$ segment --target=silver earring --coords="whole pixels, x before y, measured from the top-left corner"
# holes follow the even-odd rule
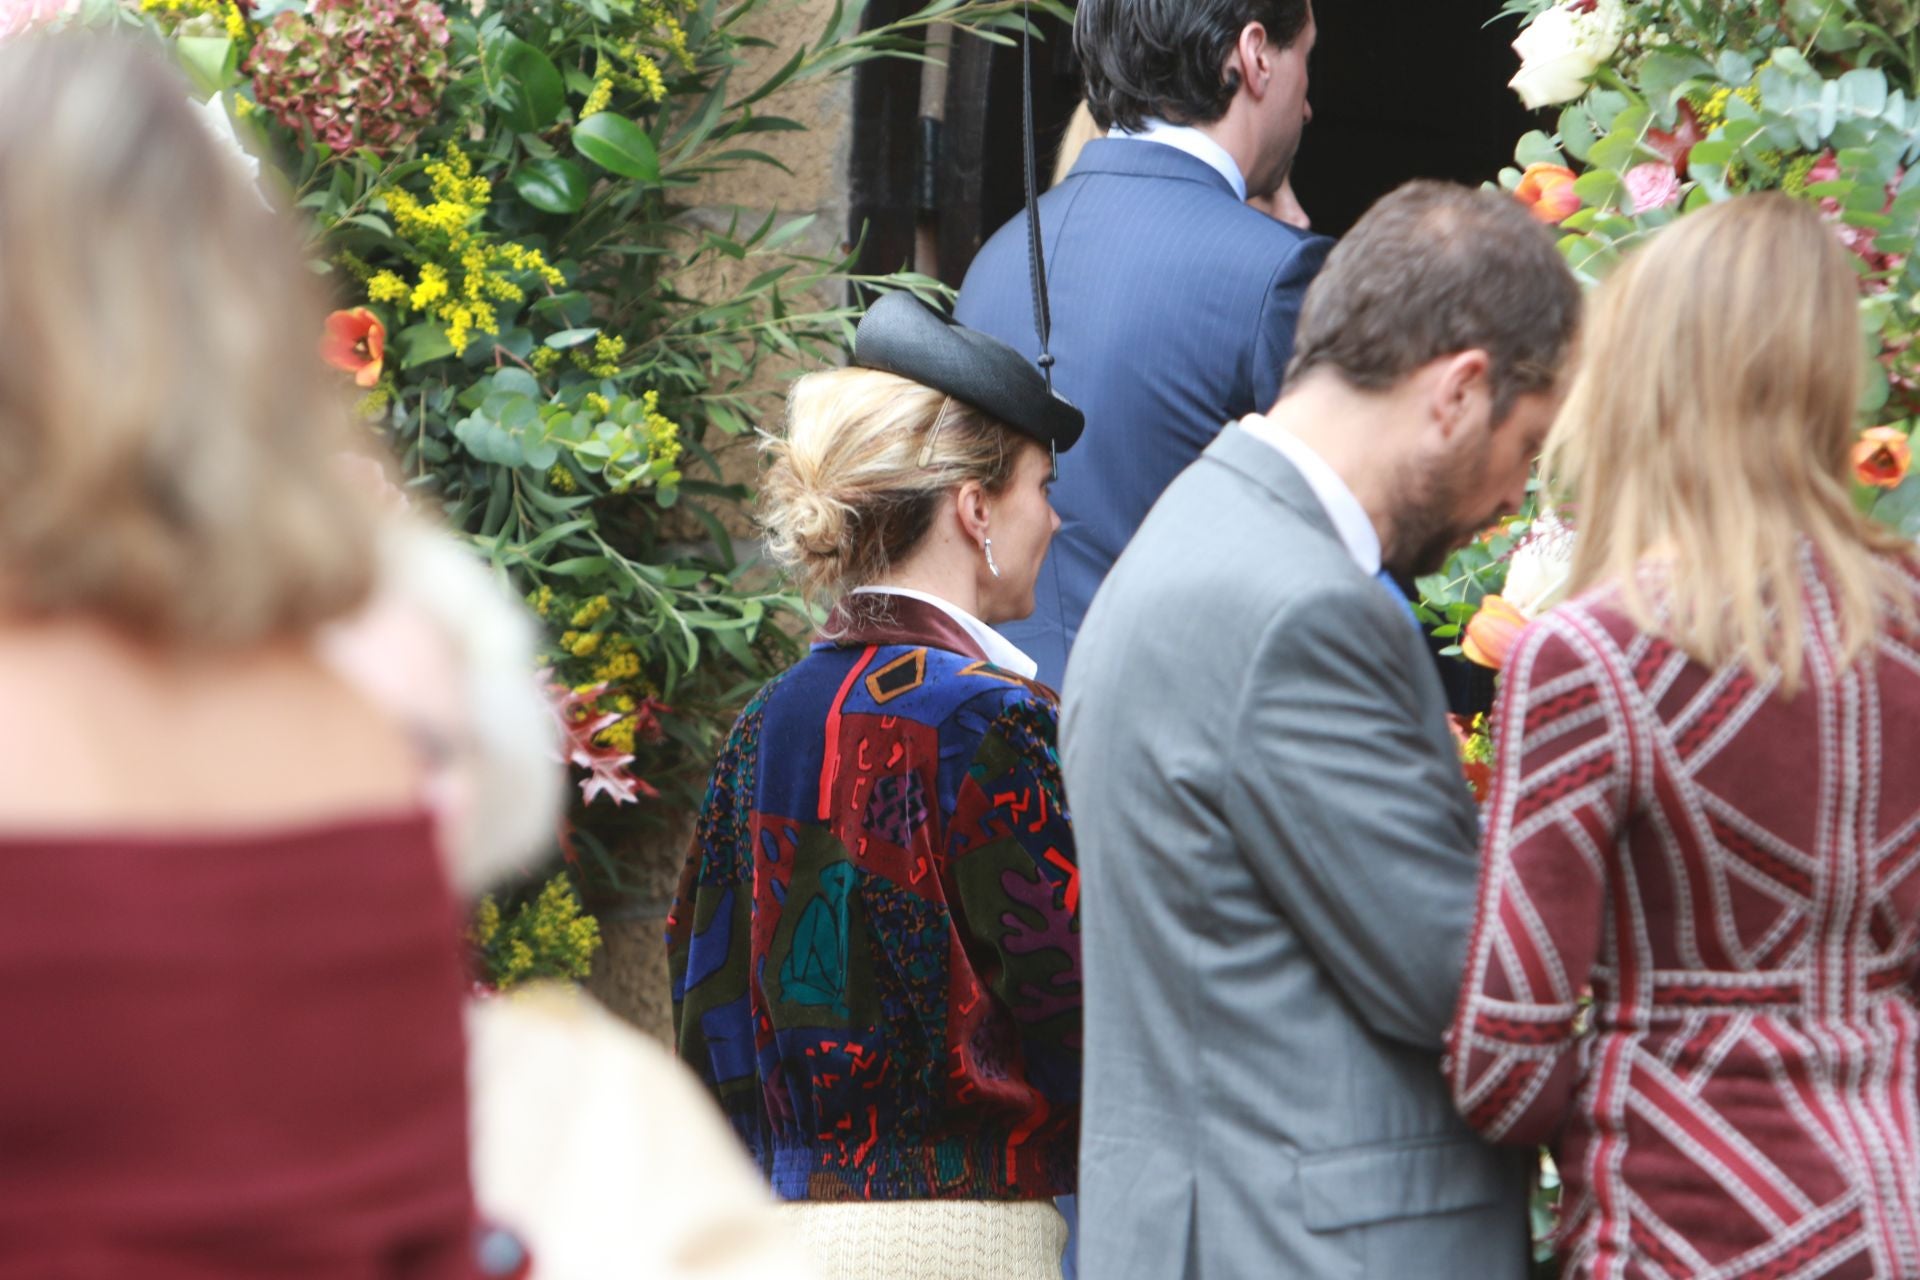
[[[991,539],[984,539],[984,552],[989,569],[993,576],[997,578],[1001,576],[993,557]]]

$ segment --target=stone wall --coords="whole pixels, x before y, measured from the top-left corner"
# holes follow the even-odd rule
[[[829,256],[843,251],[849,216],[846,176],[850,141],[851,75],[842,73],[819,83],[775,95],[761,106],[764,113],[791,117],[808,126],[804,132],[756,134],[742,144],[777,157],[791,172],[760,165],[713,177],[695,191],[687,221],[724,229],[737,213],[743,226],[754,227],[772,210],[784,218],[816,215],[816,220],[793,246],[800,252]],[[667,1039],[670,1009],[663,940],[665,919],[686,850],[690,826],[649,840],[638,852],[636,871],[641,887],[628,906],[600,916],[604,944],[587,986],[604,1004],[651,1034]],[[790,58],[798,46],[822,31],[835,7],[833,0],[774,1],[747,29],[773,42],[735,75],[735,86],[750,86]],[[724,260],[688,274],[676,283],[695,297],[743,283],[765,264]],[[755,473],[756,453],[752,441],[743,437],[717,451],[728,480],[750,480]],[[772,394],[799,369],[768,364],[757,385]],[[731,521],[735,535],[751,536],[745,514]],[[777,394],[768,398],[769,412],[777,411]]]

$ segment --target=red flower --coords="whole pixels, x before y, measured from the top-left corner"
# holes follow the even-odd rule
[[[1869,273],[1862,281],[1862,291],[1869,294],[1884,293],[1892,287],[1891,277],[1905,265],[1904,255],[1881,253],[1878,248],[1878,234],[1871,229],[1844,222],[1844,207],[1839,199],[1830,195],[1819,198],[1819,207],[1844,246],[1862,261]],[[1824,151],[1806,174],[1805,181],[1809,187],[1838,180],[1842,175],[1834,151]],[[1902,168],[1888,185],[1881,213],[1891,213],[1905,175]]]
[[[561,733],[563,758],[570,764],[588,770],[588,776],[579,783],[584,801],[589,803],[603,793],[615,804],[635,803],[641,795],[657,799],[658,790],[627,770],[635,756],[595,742],[596,736],[623,718],[618,712],[599,712],[594,704],[608,691],[605,683],[576,690],[554,679],[550,668],[539,673],[549,693],[549,701]]]
[[[1876,427],[1863,432],[1851,455],[1855,476],[1862,484],[1891,490],[1901,484],[1908,472],[1911,461],[1911,450],[1907,435],[1896,428]]]
[[[1484,742],[1477,733],[1474,722],[1459,714],[1449,714],[1448,725],[1454,739],[1464,778],[1474,796],[1476,804],[1485,805],[1491,792],[1492,776],[1491,766],[1483,751],[1476,750],[1477,745]],[[1484,725],[1484,716],[1478,719]]]
[[[1674,131],[1649,130],[1645,144],[1669,163],[1677,177],[1684,178],[1688,172],[1687,167],[1693,148],[1707,136],[1692,105],[1682,98],[1679,105],[1679,115]]]
[[[320,356],[331,366],[353,374],[356,385],[371,389],[379,380],[383,367],[386,332],[381,322],[366,307],[332,312],[325,321],[325,335],[320,344]]]
[[[1581,207],[1580,199],[1574,190],[1575,172],[1564,166],[1537,162],[1528,167],[1514,192],[1515,198],[1528,207],[1534,217],[1547,224],[1557,225]]]

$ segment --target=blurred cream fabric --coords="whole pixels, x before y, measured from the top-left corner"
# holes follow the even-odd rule
[[[770,1193],[699,1083],[664,1049],[572,988],[542,987],[475,1001],[469,1017],[475,1189],[482,1214],[522,1236],[534,1258],[533,1280],[820,1280],[821,1275],[777,1216]]]
[[[1060,1280],[1068,1224],[1051,1201],[983,1201],[919,1200],[890,1202],[796,1202],[781,1206],[780,1213],[835,1280]]]
[[[508,592],[468,543],[423,521],[396,515],[381,533],[375,594],[360,614],[326,629],[319,638],[320,653],[364,694],[406,724],[420,742],[428,766],[423,799],[434,813],[453,881],[464,895],[473,896],[519,872],[553,846],[567,795],[555,719],[536,675],[539,630],[525,606]],[[384,484],[376,466],[369,483]]]

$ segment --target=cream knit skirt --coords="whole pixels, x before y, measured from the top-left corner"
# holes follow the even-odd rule
[[[1065,1220],[1050,1201],[958,1201],[920,1200],[885,1202],[791,1202],[781,1207],[788,1226],[803,1238],[827,1280],[1062,1280],[1061,1260],[1068,1234]]]

